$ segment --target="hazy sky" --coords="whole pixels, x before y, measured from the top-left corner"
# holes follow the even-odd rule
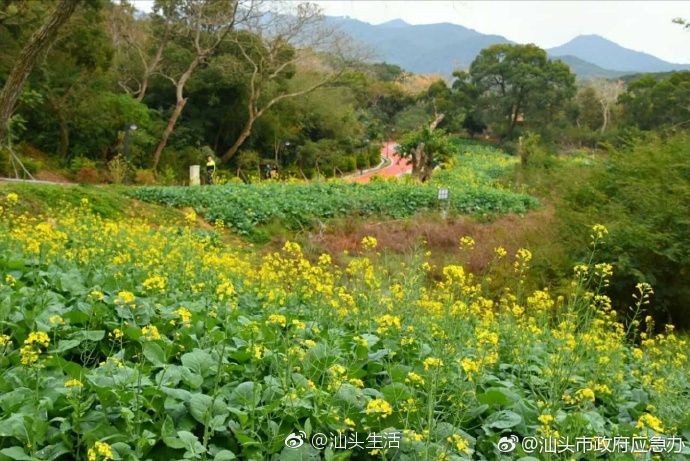
[[[518,43],[533,43],[544,48],[558,46],[581,34],[598,34],[627,48],[652,54],[667,61],[678,63],[690,63],[690,32],[671,22],[673,18],[680,17],[690,19],[690,1],[464,1],[402,0],[373,1],[367,0],[318,0],[313,2],[322,7],[325,14],[332,16],[349,16],[369,23],[376,24],[399,18],[411,24],[422,24],[448,22],[462,25],[484,33],[498,34]],[[134,0],[140,9],[149,9],[151,1]]]

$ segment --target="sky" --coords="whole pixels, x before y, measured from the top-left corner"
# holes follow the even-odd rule
[[[690,31],[672,23],[673,19],[679,17],[690,19],[690,1],[478,1],[394,0],[377,1],[371,0],[315,0],[327,16],[347,16],[377,25],[393,19],[401,19],[411,24],[425,24],[448,22],[474,29],[481,33],[501,35],[518,43],[533,43],[543,48],[558,46],[581,34],[598,34],[627,48],[648,53],[673,63],[690,63]],[[138,9],[149,10],[152,0],[133,0]]]

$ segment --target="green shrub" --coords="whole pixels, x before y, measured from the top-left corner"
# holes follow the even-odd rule
[[[156,184],[156,179],[154,174],[152,170],[146,169],[136,169],[135,180],[136,184],[143,185],[152,185]]]
[[[629,291],[640,280],[650,283],[655,289],[653,308],[656,316],[690,327],[690,318],[687,307],[690,303],[690,286],[687,282],[690,271],[690,215],[687,210],[690,203],[690,164],[687,159],[690,148],[690,135],[677,135],[665,140],[655,137],[633,141],[630,146],[615,150],[593,170],[591,181],[572,183],[559,214],[564,222],[564,231],[571,234],[580,225],[597,221],[605,225],[611,233],[609,239],[613,244],[604,248],[601,258],[614,263],[615,275],[611,283],[611,291],[622,309],[630,304]],[[580,241],[586,236],[580,235]]]
[[[366,155],[362,154],[358,154],[356,157],[356,168],[359,169],[365,169],[369,167],[369,160]]]
[[[70,168],[73,174],[77,174],[83,169],[88,169],[97,170],[97,163],[93,160],[86,157],[78,156],[80,157],[76,157],[71,161]]]
[[[163,186],[172,186],[177,184],[177,176],[172,166],[166,165],[163,169],[159,175],[157,183]]]
[[[110,176],[110,180],[115,184],[123,184],[124,180],[126,174],[127,166],[124,160],[120,154],[117,154],[108,164],[108,168]]]

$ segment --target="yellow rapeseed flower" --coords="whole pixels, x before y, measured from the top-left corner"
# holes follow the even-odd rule
[[[143,327],[142,328],[142,334],[145,338],[147,341],[160,340],[161,336],[156,326],[154,325],[148,325]]]
[[[444,366],[444,363],[442,359],[431,357],[427,357],[423,362],[424,367],[427,372],[430,368],[439,368]]]
[[[648,413],[644,413],[639,419],[636,427],[640,429],[648,427],[659,433],[663,433],[664,431],[663,425],[662,421],[658,418]]]
[[[114,460],[112,451],[111,446],[106,443],[101,442],[97,441],[92,448],[89,448],[87,455],[89,461],[106,460]]]
[[[10,205],[15,205],[18,201],[19,197],[18,194],[11,192],[7,194],[6,198],[6,202]]]
[[[78,387],[78,388],[82,388],[84,387],[83,383],[79,380],[75,379],[73,379],[65,382],[64,386],[67,388]]]
[[[118,296],[115,301],[116,304],[130,304],[134,302],[136,298],[136,297],[133,293],[126,291],[119,291]]]
[[[376,238],[371,236],[368,236],[363,238],[361,242],[364,249],[374,249],[378,246],[378,242]]]
[[[380,417],[385,418],[393,413],[393,410],[390,404],[386,401],[382,399],[376,399],[369,401],[365,410],[366,414],[378,414]]]

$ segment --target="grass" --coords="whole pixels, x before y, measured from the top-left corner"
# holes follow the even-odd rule
[[[127,193],[128,188],[123,186],[105,185],[60,185],[8,182],[0,181],[0,195],[6,195],[10,193],[17,193],[22,199],[18,204],[18,211],[35,215],[51,209],[59,209],[67,206],[72,207],[78,207],[84,198],[89,201],[92,211],[105,218],[112,219],[122,219],[140,217],[144,217],[152,223],[157,225],[183,222],[184,218],[182,211],[159,205],[142,202],[132,198]]]

